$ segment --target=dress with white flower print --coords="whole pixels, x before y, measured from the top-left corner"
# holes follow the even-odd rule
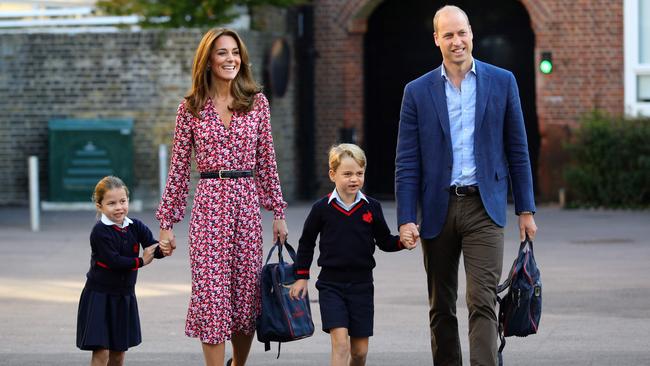
[[[284,219],[285,204],[280,187],[271,132],[269,103],[263,93],[255,95],[255,104],[250,112],[234,112],[229,127],[225,127],[212,102],[208,99],[198,118],[194,117],[183,103],[179,106],[176,123],[170,168],[165,190],[156,215],[161,228],[168,229],[183,219],[189,188],[192,150],[194,152],[198,170],[202,172],[213,172],[221,170],[255,170],[255,177],[229,179],[200,179],[196,188],[189,229],[189,252],[192,280],[192,289],[185,330],[189,337],[198,337],[203,343],[218,344],[230,339],[233,333],[253,334],[255,327],[255,320],[260,308],[259,274],[262,266],[262,231],[260,206],[273,211],[275,219]]]

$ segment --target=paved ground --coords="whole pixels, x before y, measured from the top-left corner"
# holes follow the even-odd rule
[[[541,268],[544,287],[544,310],[539,334],[525,338],[509,338],[505,353],[505,365],[630,365],[650,365],[650,211],[568,211],[543,206],[536,216],[540,230],[536,244],[536,256]],[[29,212],[21,208],[0,208],[0,365],[88,365],[89,353],[77,350],[74,345],[77,302],[89,261],[88,233],[95,219],[92,212],[44,212],[42,219],[42,232],[29,232]],[[375,335],[371,340],[368,365],[430,365],[425,282],[420,251],[377,254]],[[179,248],[173,257],[159,261],[141,271],[137,291],[139,300],[144,342],[127,353],[127,365],[202,365],[199,342],[184,336],[183,327],[189,291],[189,272],[186,245],[187,220],[178,226]],[[328,365],[329,338],[319,330],[312,338],[283,345],[281,358],[277,361],[273,352],[263,353],[263,346],[255,341],[249,365]],[[293,204],[288,211],[291,242],[296,243],[308,204]],[[510,215],[510,225],[506,230],[506,254],[504,268],[508,268],[516,252],[517,244],[514,215]],[[467,313],[464,303],[464,288],[460,288],[459,313],[461,335],[467,334]],[[132,214],[155,227],[152,210]],[[394,227],[394,203],[388,202],[384,204],[388,222]],[[312,307],[317,328],[320,324],[318,306],[315,302]],[[463,351],[468,365],[466,336],[463,336]],[[267,236],[270,216],[266,215],[265,223]],[[312,287],[311,293],[314,299],[317,294]]]

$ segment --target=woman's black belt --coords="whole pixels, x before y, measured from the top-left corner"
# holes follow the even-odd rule
[[[205,179],[226,179],[237,178],[254,177],[254,170],[218,170],[220,171],[204,172],[200,172],[200,178]]]

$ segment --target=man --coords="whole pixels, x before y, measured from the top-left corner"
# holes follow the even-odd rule
[[[497,365],[497,338],[496,291],[502,268],[508,185],[510,177],[522,241],[527,234],[532,240],[537,229],[533,217],[535,211],[531,170],[524,124],[516,81],[512,73],[474,59],[472,55],[472,32],[467,15],[457,6],[445,6],[436,12],[433,22],[435,43],[441,50],[444,64],[410,83],[405,88],[401,109],[396,160],[396,191],[398,222],[401,237],[405,238],[412,234],[421,238],[429,295],[432,357],[435,365],[462,365],[456,310],[459,259],[462,252],[467,280],[467,304],[469,316],[470,361],[472,365]],[[421,224],[419,230],[415,223],[419,202],[421,211]]]

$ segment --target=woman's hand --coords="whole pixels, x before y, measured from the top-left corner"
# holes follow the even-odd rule
[[[286,222],[284,219],[274,219],[273,222],[273,240],[274,244],[278,239],[282,245],[285,243],[288,235],[288,230]]]
[[[173,252],[176,248],[175,237],[172,229],[160,229],[159,238],[159,245],[162,252],[165,256],[171,256]]]

